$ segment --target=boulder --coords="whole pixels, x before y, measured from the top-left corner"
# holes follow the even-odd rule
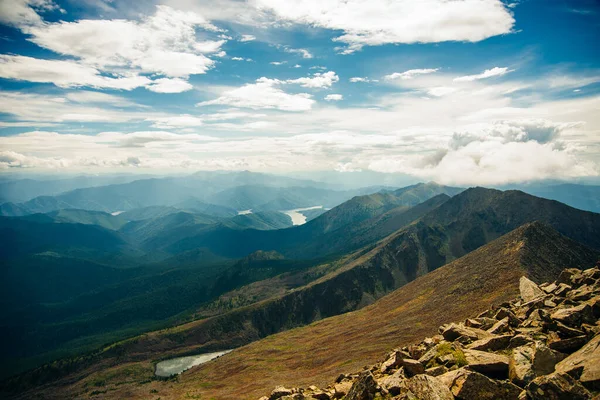
[[[419,400],[453,400],[454,398],[447,386],[438,379],[434,377],[422,374],[421,375],[417,375],[404,382],[406,386]]]
[[[353,382],[351,381],[345,381],[334,384],[334,393],[333,398],[336,399],[342,398],[347,395],[351,388],[352,388]]]
[[[371,372],[369,371],[365,371],[361,373],[350,389],[344,399],[347,400],[372,400],[377,390],[377,384]]]
[[[279,386],[274,389],[269,397],[269,400],[274,400],[279,399],[285,396],[293,395],[293,391],[282,386]]]
[[[509,379],[516,384],[523,387],[534,379],[539,376],[546,375],[554,372],[556,364],[564,358],[564,355],[551,349],[542,342],[536,342],[529,345],[519,347],[514,349],[510,357],[509,366]]]
[[[545,292],[541,290],[537,284],[526,277],[522,276],[519,283],[519,288],[521,297],[525,302],[529,302],[535,299],[545,296]]]
[[[383,362],[380,369],[381,373],[385,373],[388,371],[397,367],[401,364],[401,359],[402,361],[401,355],[398,354],[398,352],[393,352],[388,358],[387,360]]]
[[[570,354],[578,350],[587,343],[587,336],[583,335],[564,339],[562,339],[556,334],[549,336],[548,341],[548,346],[552,349],[565,354]]]
[[[450,324],[443,329],[442,334],[445,340],[449,341],[453,341],[457,339],[462,336],[468,338],[473,341],[485,338],[491,336],[491,334],[483,330],[475,328],[467,327],[463,325],[452,323],[454,324]]]
[[[512,311],[506,308],[502,307],[503,308],[498,309],[494,317],[497,320],[501,320],[505,318],[508,318],[509,325],[514,327],[520,325],[521,321],[517,317]]]
[[[508,331],[509,329],[509,319],[510,318],[506,317],[498,321],[486,331],[492,334],[500,334]]]
[[[557,321],[569,326],[578,326],[584,323],[594,323],[595,321],[592,311],[591,305],[586,304],[582,304],[575,307],[560,309],[552,313],[550,316],[551,320]]]
[[[425,370],[424,365],[419,362],[419,361],[411,359],[402,359],[401,364],[404,369],[406,376],[411,377],[418,374],[423,374]]]
[[[557,281],[559,283],[569,284],[569,285],[573,283],[576,279],[575,279],[581,272],[579,269],[575,268],[568,268],[561,271]]]
[[[400,394],[401,390],[404,386],[403,383],[406,378],[401,368],[393,374],[379,379],[378,382],[379,386],[385,389],[391,394],[395,396]]]
[[[572,288],[571,286],[565,283],[560,283],[554,293],[556,296],[565,297]]]
[[[468,364],[467,368],[470,370],[475,371],[494,378],[506,378],[508,375],[509,360],[507,356],[475,350],[466,349],[464,352],[465,357]]]
[[[448,368],[442,365],[440,366],[433,367],[425,370],[425,374],[436,377],[445,374],[447,371],[448,373]]]
[[[504,381],[496,381],[485,376],[485,375],[464,368],[456,371],[450,385],[450,391],[457,399],[466,400],[470,400],[474,399],[481,400],[513,400],[518,397],[522,389],[512,383]]]
[[[467,346],[468,349],[487,351],[496,351],[506,349],[509,345],[512,335],[501,335],[497,336],[493,336],[488,338],[481,339],[474,342]]]
[[[556,283],[552,283],[548,284],[543,286],[544,287],[540,286],[540,287],[543,291],[549,294],[550,294],[556,290],[558,286],[557,285]]]
[[[538,377],[531,382],[526,388],[528,396],[533,400],[585,400],[593,398],[589,391],[567,374],[553,373],[548,375]]]
[[[572,354],[556,365],[556,372],[569,374],[577,379],[585,386],[593,390],[600,390],[600,335],[597,335],[579,350]]]
[[[514,336],[513,336],[510,341],[509,348],[514,348],[519,347],[525,345],[534,341],[532,337],[526,334],[518,334]]]

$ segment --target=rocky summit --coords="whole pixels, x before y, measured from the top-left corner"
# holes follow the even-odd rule
[[[519,282],[520,297],[492,308],[461,323],[453,323],[440,326],[438,335],[424,339],[419,343],[393,350],[381,361],[359,372],[341,375],[327,387],[290,388],[278,387],[259,400],[343,399],[348,400],[399,399],[406,400],[561,400],[600,399],[600,262],[593,268],[582,270],[571,268],[563,270],[556,282],[538,285],[524,276]]]

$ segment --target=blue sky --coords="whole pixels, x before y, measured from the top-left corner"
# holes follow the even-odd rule
[[[191,172],[202,169],[244,169],[275,172],[334,170],[396,173],[453,184],[499,184],[552,178],[571,179],[600,176],[600,5],[594,0],[565,1],[435,0],[304,0],[292,2],[280,0],[167,0],[160,2],[90,1],[0,0],[0,170],[8,174],[18,171],[53,172]]]

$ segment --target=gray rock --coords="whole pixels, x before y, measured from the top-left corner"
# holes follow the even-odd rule
[[[282,386],[279,386],[274,389],[269,397],[269,400],[274,400],[279,399],[285,396],[293,395],[293,391]]]
[[[586,400],[592,398],[591,394],[580,384],[567,374],[553,373],[552,374],[541,376],[533,380],[526,388],[528,396],[533,400]]]
[[[504,378],[508,377],[509,358],[507,356],[475,350],[465,349],[464,354],[468,364],[467,368],[470,370],[475,371],[494,378]]]
[[[506,349],[509,345],[512,335],[501,335],[497,336],[493,336],[488,338],[477,340],[466,347],[469,349],[487,351],[496,351]]]
[[[448,368],[442,365],[440,366],[433,367],[425,370],[425,374],[436,377],[445,374],[447,371],[448,373]]]
[[[525,302],[529,302],[535,299],[545,296],[545,292],[541,290],[537,284],[526,277],[522,276],[519,283],[519,288],[521,297]]]
[[[406,387],[420,400],[453,400],[454,398],[448,387],[438,379],[434,377],[422,374],[421,375],[417,375],[409,379],[405,383]]]
[[[582,304],[575,307],[560,309],[552,313],[550,316],[551,320],[557,321],[569,326],[577,326],[583,323],[594,323],[595,319],[593,315],[591,306],[587,304]]]
[[[570,354],[578,350],[587,343],[587,336],[583,335],[564,339],[562,339],[555,333],[549,336],[547,343],[550,348],[565,354]]]
[[[566,373],[580,380],[583,385],[593,390],[600,390],[600,335],[597,335],[579,350],[566,358],[556,365],[556,372]]]
[[[453,341],[457,339],[462,336],[471,339],[472,341],[481,339],[492,336],[491,334],[483,330],[475,328],[467,327],[463,325],[455,324],[449,324],[442,332],[444,339],[448,341]]]
[[[455,372],[451,378],[450,390],[457,399],[466,400],[470,400],[474,399],[481,400],[515,400],[523,390],[512,383],[504,381],[496,381],[487,377],[480,373],[468,370],[463,368]],[[446,384],[450,377],[445,380]]]
[[[369,371],[365,371],[360,373],[358,379],[354,383],[347,394],[344,400],[372,400],[377,390],[377,384],[371,372]]]
[[[486,331],[492,334],[500,334],[509,331],[509,317],[506,317],[498,321],[491,327]]]
[[[378,384],[383,388],[384,388],[391,394],[395,396],[400,394],[401,390],[404,386],[403,382],[406,378],[404,374],[402,369],[397,371],[392,375],[386,376],[378,380]]]
[[[419,362],[420,361],[409,359],[402,359],[401,364],[404,369],[405,374],[409,377],[411,377],[418,374],[423,374],[425,370],[424,365]]]

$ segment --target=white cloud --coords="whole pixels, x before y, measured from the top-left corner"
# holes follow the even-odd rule
[[[253,4],[257,6],[261,12],[271,13],[276,20],[337,30],[342,30],[345,34],[334,39],[349,46],[341,51],[346,54],[359,50],[365,45],[372,46],[396,43],[431,43],[449,41],[460,41],[477,42],[493,36],[510,33],[515,22],[513,16],[500,0],[469,0],[457,1],[435,0],[422,0],[417,2],[410,0],[301,0],[293,2],[282,0],[254,0]]]
[[[256,37],[253,35],[245,34],[244,36],[243,34],[239,40],[241,42],[247,42],[256,40]]]
[[[378,80],[374,80],[370,79],[367,77],[352,77],[348,80],[352,83],[365,83],[374,82],[378,82]]]
[[[264,109],[277,109],[285,111],[302,111],[309,110],[315,102],[310,94],[305,93],[291,94],[285,92],[278,87],[285,82],[275,79],[269,79],[264,77],[259,79],[254,83],[245,85],[235,89],[225,91],[220,97],[214,100],[199,103],[198,106],[215,105],[226,105],[243,108]]]
[[[78,90],[68,93],[65,97],[69,100],[78,103],[83,103],[108,104],[113,106],[126,107],[139,106],[134,103],[120,96],[108,94],[100,92],[89,91],[83,90]]]
[[[513,71],[505,67],[494,67],[494,68],[486,70],[480,74],[464,76],[460,77],[454,79],[455,82],[469,82],[477,80],[485,79],[498,76],[501,76]]]
[[[235,57],[230,58],[234,61],[244,61],[251,62],[254,61],[250,58],[236,57]]]
[[[118,19],[112,20],[81,20],[74,22],[45,23],[34,26],[22,28],[29,36],[29,40],[42,47],[63,55],[75,57],[83,63],[104,70],[111,71],[115,69],[129,68],[140,72],[161,74],[171,77],[186,77],[192,74],[203,74],[213,67],[214,62],[204,54],[218,53],[225,39],[215,41],[207,40],[198,41],[196,30],[200,28],[212,33],[220,30],[202,16],[193,12],[180,11],[159,4],[154,15],[145,17],[140,21]]]
[[[329,101],[339,101],[343,100],[343,95],[339,94],[329,94],[324,97],[324,100]]]
[[[301,68],[301,65],[300,64],[296,64],[292,67],[295,68]]]
[[[441,87],[436,87],[428,89],[427,92],[430,95],[437,97],[441,97],[452,93],[458,90],[452,87],[440,86]]]
[[[203,121],[202,118],[195,117],[188,114],[183,115],[164,117],[150,117],[145,120],[152,122],[152,127],[160,129],[185,128],[190,127],[197,127],[203,125]]]
[[[286,47],[284,49],[285,52],[295,54],[300,54],[303,58],[308,59],[314,58],[313,57],[313,56],[308,50],[304,49],[297,49]]]
[[[335,83],[339,81],[339,77],[337,75],[334,71],[329,71],[325,73],[317,73],[313,74],[313,77],[306,77],[288,80],[285,82],[299,84],[303,87],[310,88],[329,88]]]
[[[193,86],[186,81],[182,79],[176,78],[161,78],[156,80],[155,80],[149,85],[147,87],[148,90],[159,93],[179,93],[187,91],[193,89]]]
[[[38,12],[50,11],[59,8],[52,0],[0,0],[0,23],[19,27],[20,26],[27,26],[38,25],[43,22]]]
[[[43,83],[52,83],[57,86],[65,88],[81,86],[129,90],[149,84],[152,81],[146,77],[133,74],[123,75],[113,78],[114,77],[101,76],[99,71],[93,67],[82,65],[74,61],[52,60],[45,60],[23,56],[5,55],[0,55],[0,77],[7,79],[12,79]]]
[[[393,80],[398,79],[405,80],[412,79],[416,76],[434,73],[438,71],[439,67],[434,69],[416,69],[408,70],[404,72],[400,73],[397,72],[384,76],[384,79],[389,80]]]
[[[287,63],[287,61],[283,61],[279,62],[277,61],[273,61],[275,62],[270,62],[271,65],[274,65],[279,66]]]

